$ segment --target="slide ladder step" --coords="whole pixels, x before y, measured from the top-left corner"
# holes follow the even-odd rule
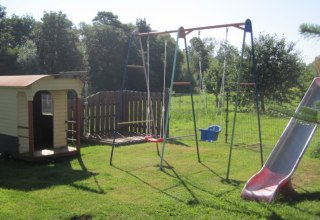
[[[128,68],[144,68],[144,66],[140,65],[127,65]]]
[[[173,85],[178,86],[187,86],[191,85],[191,82],[174,82]]]

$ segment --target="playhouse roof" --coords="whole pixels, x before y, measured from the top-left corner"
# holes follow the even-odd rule
[[[13,76],[0,76],[0,87],[27,87],[39,80],[46,77],[48,77],[51,75],[17,75]]]
[[[78,71],[72,71],[68,72],[62,72],[58,74],[50,75],[16,75],[4,76],[0,76],[0,87],[16,87],[23,88],[27,87],[31,85],[37,81],[44,78],[54,78],[52,79],[59,78],[77,78],[81,79],[81,74],[84,72]]]

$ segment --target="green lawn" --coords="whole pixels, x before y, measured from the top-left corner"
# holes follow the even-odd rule
[[[164,171],[159,171],[159,158],[156,154],[155,144],[142,144],[123,147],[115,149],[114,166],[108,166],[110,151],[110,146],[89,146],[81,148],[82,156],[78,158],[53,161],[48,163],[35,164],[6,159],[0,159],[0,171],[1,175],[0,190],[0,219],[78,219],[73,217],[90,217],[94,219],[224,219],[320,219],[320,177],[319,160],[310,158],[310,151],[306,152],[299,168],[293,177],[293,184],[299,194],[286,198],[279,197],[274,203],[270,204],[245,201],[240,198],[241,189],[250,176],[259,170],[259,156],[256,151],[245,148],[239,148],[234,150],[229,183],[225,181],[228,147],[224,144],[206,143],[200,142],[202,164],[197,162],[196,153],[193,141],[188,141],[181,145],[167,144],[165,158],[168,163]]]
[[[81,149],[81,157],[69,159],[62,159],[41,163],[29,163],[10,159],[0,158],[0,219],[132,219],[320,219],[320,160],[311,158],[311,153],[315,148],[318,136],[308,149],[293,177],[293,185],[297,193],[289,196],[280,196],[271,204],[248,201],[240,199],[240,193],[247,180],[261,168],[258,147],[253,144],[256,140],[245,133],[253,134],[256,138],[256,130],[250,130],[255,124],[255,116],[248,113],[240,113],[237,123],[237,130],[235,140],[245,144],[236,146],[233,151],[229,183],[225,179],[226,175],[229,144],[224,142],[224,133],[220,134],[218,142],[213,143],[199,142],[202,163],[197,162],[195,143],[192,137],[166,146],[165,157],[166,161],[164,171],[159,170],[160,159],[157,155],[155,144],[149,143],[133,145],[116,148],[114,156],[114,166],[109,166],[110,146],[98,145],[84,145]],[[262,116],[262,130],[264,145],[264,155],[266,159],[286,124],[288,119],[279,119],[268,116]],[[189,127],[189,123],[181,120],[173,124],[171,132],[177,131],[183,127]],[[172,129],[175,124],[177,130]]]

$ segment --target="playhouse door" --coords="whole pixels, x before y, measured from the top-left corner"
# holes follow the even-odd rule
[[[34,150],[38,150],[47,149],[53,148],[53,110],[52,112],[53,107],[52,96],[50,92],[46,91],[39,91],[34,95],[33,106],[33,117],[34,139]]]

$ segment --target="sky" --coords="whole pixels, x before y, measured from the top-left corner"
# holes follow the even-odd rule
[[[62,11],[76,26],[83,22],[90,24],[99,11],[108,11],[118,16],[121,23],[135,23],[137,19],[145,19],[152,29],[157,31],[176,30],[180,27],[189,28],[222,24],[243,22],[248,18],[252,21],[253,33],[254,37],[258,37],[260,33],[265,34],[276,35],[280,38],[284,37],[288,41],[296,44],[296,48],[301,54],[303,61],[307,64],[313,62],[315,57],[320,55],[320,39],[305,39],[299,32],[299,26],[303,23],[320,24],[320,18],[319,14],[320,0],[305,0],[301,1],[295,0],[174,0],[161,0],[157,1],[147,0],[1,0],[0,4],[6,8],[7,16],[14,14],[19,16],[30,15],[39,21],[43,16],[43,12],[55,12]],[[240,48],[242,41],[243,32],[235,28],[229,28],[228,33],[228,41],[233,45]],[[200,32],[200,38],[211,37],[224,41],[226,34],[226,29],[215,29],[213,30],[204,30]],[[188,38],[198,35],[198,32],[193,32]]]

